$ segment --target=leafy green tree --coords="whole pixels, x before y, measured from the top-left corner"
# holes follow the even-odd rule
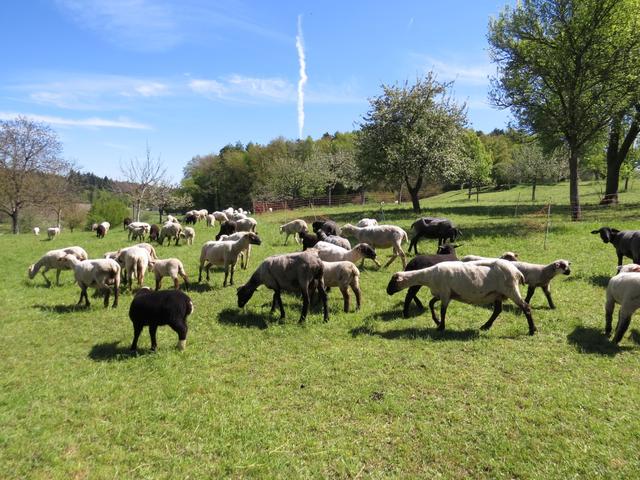
[[[474,131],[468,129],[463,136],[463,151],[462,155],[465,162],[461,179],[468,186],[468,198],[471,198],[473,188],[475,187],[477,201],[479,201],[479,191],[480,187],[488,184],[491,180],[492,165],[493,165],[491,153],[486,148]]]
[[[536,141],[532,141],[519,145],[513,152],[515,168],[521,182],[531,183],[532,187],[532,202],[536,200],[536,186],[544,181],[557,181],[562,174],[566,164],[566,160],[561,149],[557,149],[549,154],[545,153],[542,146]]]
[[[568,148],[570,191],[572,219],[578,220],[581,216],[578,186],[578,166],[587,146],[619,112],[625,110],[640,88],[640,69],[637,62],[640,37],[637,33],[638,12],[640,8],[640,0],[523,0],[514,8],[506,7],[498,17],[490,21],[488,37],[491,57],[498,67],[498,75],[493,80],[492,99],[495,105],[510,109],[521,127],[540,136],[547,143],[562,141]]]
[[[128,214],[128,208],[126,202],[112,193],[105,191],[98,191],[94,198],[93,202],[87,216],[87,227],[94,223],[99,223],[106,220],[113,225],[121,224],[124,219]]]
[[[625,191],[627,190],[629,177],[631,173],[630,163],[625,161],[640,131],[640,90],[636,105],[631,110],[621,113],[613,118],[610,124],[609,139],[607,147],[606,161],[607,167],[606,187],[605,194],[601,202],[603,204],[613,204],[618,203],[618,191],[621,172],[625,179]],[[640,59],[636,63],[637,67],[640,68]]]
[[[438,82],[431,71],[423,78],[419,78],[414,85],[393,86],[383,85],[381,95],[370,100],[370,109],[363,118],[357,142],[358,150],[357,159],[360,170],[370,179],[396,186],[404,181],[411,197],[414,211],[420,213],[419,192],[424,182],[428,180],[442,182],[455,180],[459,175],[462,161],[460,156],[461,136],[466,119],[465,108],[456,104],[446,93],[451,84]]]

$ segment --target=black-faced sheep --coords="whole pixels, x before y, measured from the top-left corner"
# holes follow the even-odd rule
[[[318,243],[319,239],[317,234],[304,231],[298,234],[303,246],[303,251],[308,250],[306,249],[312,248]]]
[[[457,238],[461,236],[461,232],[450,220],[430,217],[424,217],[417,220],[411,225],[414,235],[410,243],[408,251],[411,252],[412,248],[417,256],[417,245],[420,238],[437,239],[439,246],[447,242],[455,242]]]
[[[592,234],[599,234],[604,243],[610,243],[615,247],[618,260],[618,266],[622,265],[623,257],[627,257],[632,259],[633,263],[640,264],[640,230],[632,230],[620,231],[616,229],[608,227],[603,227],[599,229],[591,231]]]
[[[151,291],[147,286],[137,292],[130,306],[129,315],[133,325],[134,335],[130,349],[134,352],[137,350],[137,342],[144,327],[148,325],[151,342],[151,350],[155,351],[157,347],[156,333],[158,326],[167,325],[177,333],[179,341],[177,346],[181,351],[186,347],[187,331],[187,318],[194,310],[192,301],[189,296],[179,290]]]
[[[167,259],[155,260],[150,263],[150,267],[155,276],[155,291],[160,289],[163,277],[168,276],[174,281],[174,289],[179,290],[179,283],[178,276],[182,277],[185,284],[185,288],[188,288],[189,282],[187,274],[181,261],[176,258],[171,258]]]
[[[76,280],[81,289],[80,297],[77,305],[81,305],[83,297],[85,300],[85,306],[89,307],[90,303],[88,297],[87,290],[90,286],[98,291],[104,292],[104,307],[108,306],[110,291],[110,287],[114,286],[114,295],[113,308],[117,307],[118,302],[121,267],[114,259],[108,259],[86,260],[81,261],[72,255],[66,255],[58,260],[60,264],[73,269]]]
[[[74,246],[61,249],[51,250],[46,253],[34,264],[29,267],[28,272],[29,279],[33,279],[39,270],[45,281],[47,286],[51,286],[51,283],[44,273],[51,269],[56,269],[56,285],[60,285],[59,283],[60,271],[71,269],[71,267],[65,264],[61,264],[58,260],[69,254],[73,255],[79,260],[86,260],[88,257],[87,252],[82,248],[78,246]]]
[[[289,236],[293,235],[295,242],[299,244],[298,240],[297,235],[304,231],[307,231],[308,229],[307,223],[301,219],[296,219],[280,226],[280,234],[285,234],[284,246],[288,241]]]
[[[219,240],[220,236],[223,235],[231,235],[237,232],[237,226],[236,222],[232,221],[226,221],[221,223],[219,232],[218,233],[214,239]]]
[[[133,222],[133,220],[129,217],[125,217],[123,221],[123,226],[124,230],[126,230],[129,224]]]
[[[605,335],[610,336],[612,328],[612,318],[616,302],[620,306],[616,331],[613,340],[616,344],[620,342],[629,327],[632,315],[640,306],[640,297],[638,293],[640,290],[640,265],[633,264],[629,264],[619,268],[619,273],[610,279],[606,291],[605,316]]]
[[[328,235],[340,235],[341,231],[340,227],[334,221],[330,220],[320,220],[312,222],[312,227],[314,232],[321,230]]]

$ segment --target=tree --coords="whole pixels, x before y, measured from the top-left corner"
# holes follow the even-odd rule
[[[402,182],[406,184],[416,213],[420,213],[419,192],[425,180],[442,181],[453,181],[459,174],[461,165],[460,150],[462,130],[466,122],[465,107],[458,105],[445,95],[451,83],[439,83],[430,71],[424,78],[419,78],[414,85],[392,86],[382,85],[383,94],[370,100],[370,108],[363,120],[357,142],[358,150],[357,159],[360,170],[370,179],[382,181],[394,187]]]
[[[640,146],[636,146],[631,148],[624,163],[623,164],[620,170],[620,174],[624,182],[624,191],[626,192],[628,188],[629,181],[633,175],[640,167]]]
[[[72,203],[67,206],[65,217],[65,222],[68,229],[72,232],[76,229],[86,224],[87,214],[87,210],[77,203]]]
[[[324,190],[326,184],[324,172],[321,163],[310,159],[307,161],[292,155],[283,155],[273,159],[266,171],[263,195],[278,198],[295,199],[309,196],[320,193]]]
[[[538,184],[546,180],[550,180],[557,181],[563,170],[566,160],[560,149],[555,150],[550,154],[545,154],[541,145],[536,141],[532,141],[519,145],[513,152],[515,168],[521,182],[532,183],[532,202],[536,201],[536,188]]]
[[[87,216],[88,225],[102,222],[106,220],[112,225],[120,225],[128,213],[128,209],[127,205],[122,199],[111,193],[106,191],[97,191]]]
[[[19,233],[19,218],[21,210],[26,206],[41,203],[46,195],[43,179],[45,175],[64,175],[69,169],[69,164],[60,158],[62,146],[55,132],[49,127],[43,124],[32,121],[24,117],[19,117],[8,121],[0,121],[0,210],[10,216],[12,220],[12,230],[14,234]]]
[[[128,184],[125,191],[131,196],[133,203],[134,216],[136,221],[139,221],[142,204],[147,200],[151,189],[161,183],[164,179],[166,171],[160,158],[152,158],[149,146],[146,147],[146,156],[142,159],[135,158],[130,160],[127,164],[120,166],[121,172]]]
[[[177,187],[164,182],[152,188],[150,195],[150,200],[153,205],[157,207],[159,215],[159,224],[163,222],[162,218],[164,213],[171,211],[175,211],[179,209],[186,209],[193,206],[193,201],[190,195],[182,191]]]
[[[56,215],[57,221],[56,223],[59,227],[62,223],[63,211],[67,210],[73,204],[78,201],[78,189],[74,182],[72,175],[63,176],[59,175],[48,175],[46,178],[46,188],[44,194],[44,200],[41,206],[53,211]]]
[[[476,193],[477,201],[479,201],[479,191],[480,187],[489,183],[491,179],[492,165],[493,165],[491,153],[487,150],[474,131],[470,130],[465,132],[463,139],[463,156],[465,163],[465,167],[461,176],[462,181],[468,185],[468,198],[471,198],[473,186],[476,188]]]
[[[569,152],[570,201],[573,221],[581,218],[578,184],[578,165],[587,145],[618,113],[626,108],[637,93],[640,80],[640,69],[637,63],[640,38],[635,30],[640,6],[640,0],[523,0],[514,8],[506,7],[498,18],[490,21],[488,37],[491,57],[498,67],[498,74],[492,81],[491,97],[494,105],[510,109],[521,127],[532,133],[537,133],[544,142],[565,143]]]

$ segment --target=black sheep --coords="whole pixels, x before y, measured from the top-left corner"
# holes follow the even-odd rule
[[[328,235],[340,235],[341,231],[338,225],[334,221],[330,220],[321,220],[312,222],[312,227],[314,232],[318,232],[320,230],[324,232]]]
[[[96,234],[97,238],[104,238],[106,233],[106,230],[104,226],[100,224],[96,228]]]
[[[193,312],[193,304],[189,296],[179,290],[172,290],[152,291],[149,287],[144,287],[136,293],[129,310],[129,316],[133,324],[134,336],[131,347],[134,353],[137,349],[137,342],[144,326],[148,326],[151,340],[151,348],[154,352],[157,348],[156,332],[158,326],[169,325],[179,336],[178,348],[182,350],[186,347],[187,328],[187,316]]]
[[[124,230],[126,230],[129,224],[132,223],[133,220],[129,217],[125,217],[127,218],[124,218],[123,223]]]
[[[195,225],[197,223],[198,217],[195,215],[189,215],[185,216],[185,221],[184,219],[185,224],[191,224]]]
[[[156,224],[152,224],[150,227],[149,235],[149,239],[152,241],[157,241],[160,233],[160,227]]]
[[[305,232],[307,231],[303,231],[298,233],[299,238],[303,246],[303,251],[309,248],[313,248],[317,244],[319,240],[316,234]]]
[[[447,219],[428,217],[424,217],[417,220],[411,225],[411,229],[414,231],[414,235],[410,243],[408,251],[411,252],[412,248],[417,256],[417,244],[420,238],[438,239],[438,246],[445,244],[447,242],[455,242],[458,237],[462,236],[461,232],[451,221]]]
[[[218,239],[219,241],[220,236],[225,235],[231,235],[237,232],[237,225],[235,221],[223,221],[220,226],[220,230],[216,236],[215,238],[217,242]]]
[[[437,254],[433,255],[418,255],[408,262],[405,271],[412,271],[427,268],[445,261],[457,261],[458,259],[455,251],[456,245],[444,244],[438,248]],[[409,288],[404,301],[403,316],[409,318],[409,310],[412,300],[421,311],[425,309],[417,295],[422,286],[418,285]]]
[[[604,243],[610,243],[615,247],[618,260],[618,266],[622,265],[623,257],[627,257],[632,259],[633,263],[640,264],[640,230],[630,230],[620,231],[616,229],[608,227],[603,227],[597,230],[593,230],[591,234],[599,234]]]

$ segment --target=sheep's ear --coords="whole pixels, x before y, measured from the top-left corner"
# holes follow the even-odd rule
[[[591,234],[596,234],[600,233],[600,230],[593,230],[592,229]]]
[[[620,232],[618,229],[612,228],[610,230],[611,233],[615,233],[616,234]]]

